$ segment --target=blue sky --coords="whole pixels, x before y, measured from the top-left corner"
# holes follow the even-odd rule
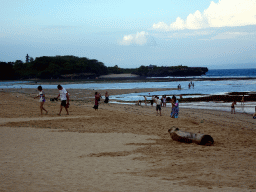
[[[26,54],[34,58],[42,56],[71,55],[99,60],[107,66],[117,65],[123,68],[132,68],[151,64],[161,66],[183,65],[190,66],[204,66],[210,68],[256,68],[256,0],[223,0],[205,1],[197,0],[190,1],[180,0],[139,1],[131,0],[124,1],[110,0],[106,1],[100,0],[74,0],[70,1],[64,0],[1,0],[0,25],[0,61],[6,61],[25,60]]]

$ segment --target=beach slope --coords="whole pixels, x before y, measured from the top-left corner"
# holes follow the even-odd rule
[[[72,100],[69,110],[71,115],[66,115],[64,110],[61,116],[57,115],[60,103],[47,101],[44,107],[49,111],[48,115],[40,115],[39,102],[33,99],[31,92],[0,91],[0,112],[0,191],[256,191],[256,141],[255,120],[248,114],[232,114],[228,112],[188,109],[180,109],[179,119],[175,119],[168,117],[171,111],[170,107],[162,108],[162,116],[156,116],[155,107],[147,106],[107,104],[101,103],[97,112],[93,108],[93,99],[85,101],[81,100]],[[194,144],[180,143],[171,139],[167,129],[177,127],[182,130],[190,132],[207,134],[212,136],[215,142],[213,146],[205,146]]]

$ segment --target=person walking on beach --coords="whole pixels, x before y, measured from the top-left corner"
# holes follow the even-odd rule
[[[58,99],[60,96],[61,101],[60,108],[60,113],[59,111],[58,115],[61,115],[62,109],[64,107],[67,113],[68,116],[69,114],[68,110],[69,104],[69,95],[65,88],[64,88],[60,85],[57,86],[57,87],[59,91],[59,94],[56,99]]]
[[[178,118],[179,108],[179,103],[175,96],[173,94],[172,101],[172,109],[170,117],[174,118]]]
[[[39,92],[39,94],[35,97],[34,98],[34,99],[40,97],[39,102],[40,102],[40,106],[41,116],[43,113],[43,109],[46,113],[47,115],[48,113],[48,112],[43,106],[45,102],[45,93],[43,89],[42,90],[42,86],[38,86],[38,88],[37,88]]]
[[[95,104],[93,108],[96,110],[94,111],[98,110],[99,101],[101,96],[100,93],[96,92],[95,93]]]
[[[160,97],[156,97],[155,101],[156,103],[156,114],[158,117],[158,110],[160,115],[161,117],[161,103],[162,103],[160,99],[158,98]]]
[[[235,115],[235,107],[236,101],[233,101],[231,105],[231,114],[233,114],[234,113]]]

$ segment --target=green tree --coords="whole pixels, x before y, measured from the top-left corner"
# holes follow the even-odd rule
[[[25,58],[26,58],[26,63],[29,63],[30,62],[30,58],[28,54],[27,54]]]
[[[0,62],[0,79],[3,80],[15,79],[15,76],[13,67],[13,63],[11,62],[5,63],[7,62]]]

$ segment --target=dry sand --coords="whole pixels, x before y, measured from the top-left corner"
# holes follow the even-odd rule
[[[108,104],[101,103],[97,112],[93,108],[93,90],[70,90],[71,98],[70,115],[66,115],[64,110],[62,116],[58,116],[60,102],[50,102],[49,98],[58,95],[58,90],[45,90],[48,97],[45,108],[49,111],[49,115],[40,115],[38,100],[32,98],[38,93],[33,89],[1,90],[0,95],[0,191],[256,191],[256,129],[256,122],[251,115],[243,114],[232,114],[228,112],[188,109],[181,109],[178,120],[168,117],[171,111],[170,107],[162,108],[162,116],[156,116],[155,107],[146,106]],[[172,127],[177,127],[184,131],[199,132],[211,135],[215,141],[214,146],[204,146],[175,142],[170,137],[167,130]],[[126,93],[133,90],[111,90],[109,94]]]

